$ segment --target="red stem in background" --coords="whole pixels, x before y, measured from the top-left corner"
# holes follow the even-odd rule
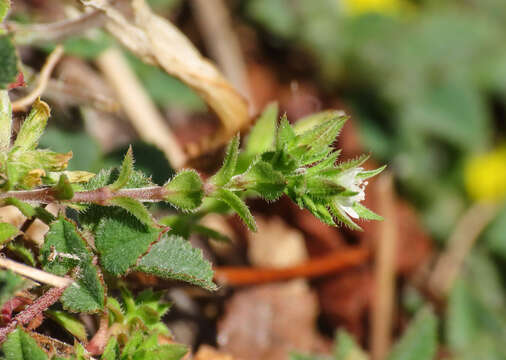
[[[337,250],[326,256],[312,259],[300,265],[284,268],[262,268],[240,267],[218,267],[214,269],[216,281],[224,284],[237,286],[267,283],[297,278],[306,278],[317,277],[334,273],[338,271],[363,264],[369,257],[369,250],[364,248]]]

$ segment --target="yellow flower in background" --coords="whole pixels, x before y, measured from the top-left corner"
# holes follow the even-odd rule
[[[343,10],[350,15],[360,15],[365,13],[369,13],[373,12],[387,14],[395,14],[399,12],[405,5],[402,0],[340,0],[343,6]]]
[[[477,200],[485,200],[500,201],[506,197],[506,145],[488,153],[474,157],[467,163],[465,170],[465,182],[467,190],[471,197]]]

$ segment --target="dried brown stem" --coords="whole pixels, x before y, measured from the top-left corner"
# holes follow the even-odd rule
[[[73,19],[68,19],[52,23],[24,25],[12,22],[7,23],[8,31],[14,34],[14,39],[17,44],[29,44],[45,42],[58,42],[70,36],[81,34],[87,30],[102,26],[105,21],[105,15],[100,11],[94,10]]]
[[[14,261],[0,256],[0,268],[4,268],[13,271],[13,272],[31,279],[36,281],[42,283],[61,288],[64,288],[70,285],[73,281],[69,279],[51,274],[35,268]]]
[[[396,222],[396,215],[393,185],[393,179],[391,174],[384,174],[379,181],[379,193],[380,213],[386,218],[379,226],[379,235],[376,245],[375,278],[375,299],[372,312],[371,353],[373,360],[381,360],[386,358],[391,342],[393,313],[394,309],[395,289],[395,271],[396,261],[395,257],[396,253],[398,237],[398,226]]]
[[[476,203],[467,210],[459,221],[454,231],[448,241],[447,249],[440,255],[429,279],[429,289],[433,295],[439,298],[444,298],[451,289],[454,282],[460,272],[466,258],[475,242],[486,226],[495,216],[499,208],[498,204],[490,203]]]
[[[63,46],[59,45],[53,51],[48,57],[44,65],[41,70],[39,77],[37,81],[37,85],[29,94],[22,98],[17,100],[12,103],[12,111],[25,111],[27,107],[31,105],[38,97],[40,97],[46,88],[51,74],[57,63],[63,54]]]
[[[24,310],[17,315],[8,325],[0,329],[0,345],[4,341],[9,333],[15,330],[18,325],[23,325],[27,324],[57,301],[65,291],[66,287],[54,287],[49,290],[36,300],[29,306]]]
[[[97,65],[104,75],[108,82],[115,91],[118,99],[131,123],[142,139],[152,143],[160,148],[174,167],[179,169],[186,161],[186,156],[175,136],[138,79],[129,66],[120,50],[112,48],[103,52],[96,60]]]
[[[226,77],[246,99],[250,99],[250,93],[246,66],[239,40],[233,28],[230,14],[224,1],[222,0],[194,0],[191,2],[194,8],[195,17],[201,33],[204,38],[206,46],[212,56],[217,62]],[[249,110],[254,113],[254,109]]]

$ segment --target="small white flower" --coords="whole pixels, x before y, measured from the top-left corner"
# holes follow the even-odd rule
[[[343,211],[351,217],[357,219],[360,217],[353,208],[354,203],[359,203],[365,199],[365,188],[368,182],[356,176],[364,170],[360,167],[357,167],[346,170],[339,174],[336,180],[338,184],[342,186],[348,190],[358,194],[351,196],[337,196],[335,200],[335,204]]]

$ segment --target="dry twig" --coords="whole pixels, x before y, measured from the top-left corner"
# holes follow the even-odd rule
[[[239,91],[244,96],[250,100],[250,93],[246,67],[239,40],[232,26],[230,14],[223,0],[193,0],[192,4],[194,8],[195,17],[205,41],[207,47],[211,55],[217,62],[224,74]],[[254,112],[253,108],[250,112]]]
[[[7,23],[8,31],[14,34],[14,39],[17,44],[31,44],[45,42],[56,42],[61,41],[70,36],[79,35],[89,29],[102,26],[105,21],[105,17],[102,12],[98,10],[96,10],[83,14],[76,18],[45,24],[37,24],[23,25],[12,22]]]
[[[174,167],[179,168],[186,162],[186,156],[169,127],[162,116],[125,60],[123,55],[118,49],[112,48],[105,51],[97,58],[96,63],[107,79],[109,83],[115,90],[117,97],[130,121],[141,137],[141,138],[158,146],[164,153]]]
[[[384,174],[378,181],[380,212],[386,220],[379,224],[379,237],[376,243],[375,280],[375,296],[373,304],[372,319],[371,348],[372,360],[381,360],[385,358],[389,350],[391,342],[393,312],[394,308],[395,290],[395,278],[396,256],[398,237],[398,226],[396,222],[396,215],[393,185],[393,179],[391,174]]]
[[[73,280],[51,274],[46,272],[14,261],[0,256],[0,268],[4,268],[13,271],[13,272],[31,279],[41,283],[47,284],[56,287],[61,288],[65,288],[71,284]]]
[[[63,46],[59,45],[53,51],[48,57],[44,65],[41,70],[39,77],[37,80],[37,86],[28,94],[24,97],[13,102],[12,105],[12,111],[25,111],[27,107],[31,105],[37,98],[41,96],[45,89],[47,85],[52,72],[57,63],[60,59],[63,54]]]
[[[454,282],[460,272],[465,260],[476,240],[484,229],[494,218],[499,208],[498,204],[490,203],[476,203],[469,208],[460,219],[454,231],[448,241],[447,249],[440,255],[432,272],[429,278],[429,289],[433,295],[439,298],[445,297],[451,289]]]

